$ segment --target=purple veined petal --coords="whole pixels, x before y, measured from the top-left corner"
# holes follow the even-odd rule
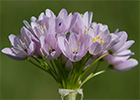
[[[42,35],[46,35],[44,34],[43,34],[42,30],[40,28],[36,27],[34,27],[34,33],[38,40]]]
[[[72,13],[71,13],[63,20],[65,20],[66,26],[67,31],[69,31],[70,25],[71,25],[72,17]]]
[[[29,28],[29,31],[33,34],[29,34],[33,40],[38,41],[37,37],[36,37],[32,28],[26,20],[23,21],[23,22],[27,28],[28,30]]]
[[[56,26],[55,30],[56,28],[56,33],[62,33],[66,31],[66,27],[65,23],[63,19],[58,17],[57,19],[56,17]]]
[[[45,9],[47,10],[45,12],[47,17],[51,17],[55,18],[56,17],[54,13],[49,9]]]
[[[58,17],[63,18],[67,16],[68,14],[66,10],[67,9],[61,9],[61,10],[58,15]]]
[[[28,29],[32,28],[31,27],[27,21],[25,20],[23,20],[23,22]]]
[[[43,12],[39,15],[38,20],[42,20],[45,16],[44,12]]]
[[[119,64],[114,65],[114,69],[112,70],[119,71],[127,71],[138,65],[138,61],[135,59],[129,59],[123,62],[117,63]]]
[[[92,28],[96,28],[95,27],[97,24],[98,23],[94,22],[91,24]]]
[[[81,40],[81,44],[78,45],[82,45],[78,47],[80,47],[79,54],[80,55],[84,56],[87,52],[89,48],[90,44],[90,37],[87,33]]]
[[[115,34],[117,34],[119,30],[120,29],[116,29],[114,33]]]
[[[102,45],[103,46],[102,44],[98,43],[95,49],[94,54],[95,55],[96,55],[102,52],[102,47],[103,49]]]
[[[56,39],[54,34],[50,33],[49,32],[45,40],[46,43],[53,48],[55,48],[57,40]]]
[[[18,56],[27,57],[28,57],[27,51],[28,49],[29,48],[25,49],[23,48],[21,49],[17,47],[12,47],[11,49],[13,52],[14,53]]]
[[[132,50],[125,50],[123,51],[122,51],[118,53],[115,52],[113,55],[118,56],[130,56],[135,54],[130,51]]]
[[[51,22],[52,18],[46,17],[45,17],[41,20],[40,20],[36,23],[34,23],[34,27],[39,27],[37,25],[39,24],[41,29],[42,26],[42,31],[44,29],[44,25],[45,25],[45,29],[47,29],[48,30],[51,25],[52,28],[53,23]]]
[[[85,44],[84,43],[86,44],[86,49],[89,45],[90,40],[90,36],[87,34],[85,35],[84,36],[81,40],[81,44]]]
[[[85,26],[88,27],[88,18],[89,16],[87,10],[83,15],[83,21]]]
[[[35,51],[36,47],[35,43],[33,42],[31,42],[29,46],[28,50],[27,54],[28,52],[28,56],[32,56]]]
[[[90,24],[92,22],[93,12],[89,12],[88,20],[88,24]]]
[[[58,44],[60,49],[65,56],[68,57],[68,53],[66,51],[68,50],[67,46],[68,48],[68,41],[66,40],[67,39],[62,36],[58,36],[57,38],[58,40]]]
[[[110,48],[107,48],[111,41],[111,36],[109,34],[102,40],[104,40],[103,47],[104,50],[108,50]]]
[[[12,35],[9,35],[9,39],[11,43],[12,46],[14,46],[15,38],[16,36],[14,34],[10,34]]]
[[[22,36],[17,35],[14,40],[14,46],[13,47],[17,48],[22,51],[24,47],[23,43],[24,45],[24,43],[21,37]]]
[[[31,22],[31,26],[34,31],[35,26],[36,27],[38,27],[38,23],[36,22]]]
[[[39,40],[40,40],[41,48],[43,48],[45,44],[45,36],[41,36]]]
[[[96,25],[94,28],[94,34],[96,37],[99,33],[99,25]]]
[[[109,30],[108,29],[104,31],[101,31],[99,34],[99,37],[100,35],[103,39],[107,39],[107,38],[109,35]],[[100,29],[99,30],[100,32]]]
[[[26,44],[28,47],[31,42],[31,39],[30,34],[31,34],[29,30],[28,30],[23,26],[21,29],[21,39],[23,39],[23,40]]]
[[[90,28],[88,34],[91,38],[91,40],[95,37],[96,37],[95,34],[94,29],[92,28]],[[92,42],[93,41],[91,41],[91,42]]]
[[[76,12],[75,14],[74,12],[73,16],[77,19],[74,20],[76,21],[74,26],[73,27],[71,31],[78,34],[80,33],[84,33],[83,32],[85,29],[84,23],[82,19],[80,14]]]
[[[89,48],[89,52],[90,54],[94,54],[94,51],[97,45],[96,41],[94,44],[93,42]]]
[[[56,52],[57,51],[52,51],[54,52],[50,52],[52,53],[48,55],[47,54],[46,59],[51,60],[55,59],[56,57],[55,58]]]
[[[73,62],[75,62],[81,60],[82,57],[80,55],[71,53],[69,55],[69,60]]]
[[[75,33],[71,33],[69,39],[69,43],[71,50],[74,50],[74,48],[78,49],[79,45],[79,42],[76,34]]]
[[[132,44],[136,41],[130,40],[126,42],[125,42],[123,46],[118,50],[116,51],[119,52],[120,52],[127,49],[132,46]]]
[[[102,44],[101,44],[97,42],[93,43],[89,48],[90,55],[91,54],[96,55],[100,53],[101,53],[102,49]]]
[[[109,64],[115,65],[116,64],[124,61],[128,59],[130,56],[124,56],[120,57],[114,56],[109,54],[109,55],[106,56],[105,59],[108,60]]]
[[[36,22],[37,21],[36,17],[32,16],[30,20],[32,22]]]
[[[82,57],[85,56],[88,51],[88,48],[86,43],[82,44],[82,45],[80,49],[78,54]]]
[[[22,60],[26,59],[26,56],[23,56],[17,55],[10,49],[12,48],[6,48],[2,49],[2,52],[9,57],[16,60]]]
[[[70,30],[74,27],[75,23],[76,23],[78,14],[74,14],[72,17],[71,23],[69,29]]]
[[[120,36],[118,36],[118,38],[119,42],[111,48],[111,51],[115,52],[116,51],[121,47],[123,46],[127,39],[127,33],[126,32],[122,32]]]
[[[61,53],[61,51],[59,47],[58,42],[57,42],[55,47],[56,53],[57,58]]]
[[[107,45],[106,49],[109,50],[119,42],[119,40],[115,39],[113,40]]]
[[[104,25],[100,23],[98,23],[99,26],[101,31],[105,31],[108,30],[108,26],[106,25]]]

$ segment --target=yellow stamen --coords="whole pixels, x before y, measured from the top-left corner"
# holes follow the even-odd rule
[[[45,23],[43,23],[43,27],[45,30]]]
[[[96,42],[100,43],[100,41],[98,41]]]
[[[26,37],[23,38],[26,40]]]
[[[81,42],[79,42],[79,45],[81,45]]]
[[[94,43],[96,40],[96,38],[93,38]]]
[[[23,41],[23,38],[22,39]]]
[[[83,14],[81,14],[81,17],[83,17]]]
[[[97,39],[101,39],[100,35],[98,38],[97,36]]]
[[[38,24],[38,27],[40,27],[40,24]]]
[[[49,48],[52,49],[52,47]]]
[[[22,44],[25,45],[25,43]]]
[[[88,29],[85,29],[86,32],[89,32]]]
[[[76,50],[76,48],[73,49]]]
[[[101,44],[105,43],[103,42],[105,41],[101,40]]]

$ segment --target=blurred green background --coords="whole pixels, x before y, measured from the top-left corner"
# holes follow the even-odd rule
[[[40,13],[45,11],[45,9],[50,8],[56,15],[63,8],[67,9],[68,12],[78,12],[83,13],[86,11],[92,11],[94,14],[93,21],[102,23],[108,25],[111,32],[114,32],[117,27],[122,31],[123,30],[127,32],[129,36],[128,39],[131,40],[135,40],[135,44],[130,48],[135,54],[133,58],[139,59],[139,2],[125,1],[67,1],[28,1],[1,1],[1,31],[0,35],[1,35],[0,43],[1,49],[5,47],[10,46],[10,43],[8,39],[8,35],[13,34],[20,34],[20,29],[23,25],[23,20],[30,21],[30,16],[39,16]],[[1,57],[1,96],[2,99],[35,99],[42,100],[40,99],[53,100],[59,100],[60,98],[58,91],[58,87],[54,80],[53,80],[51,76],[39,69],[38,69],[26,61],[16,61],[11,59],[4,55],[5,54],[0,53]],[[134,100],[139,98],[139,68],[138,66],[127,72],[116,72],[110,71],[106,73],[96,77],[89,81],[83,86],[84,92],[84,100],[103,99],[130,99]],[[107,66],[106,64],[102,64],[104,65],[99,67]]]

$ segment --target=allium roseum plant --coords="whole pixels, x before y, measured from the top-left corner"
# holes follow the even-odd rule
[[[81,88],[87,81],[96,76],[100,74],[105,72],[110,69],[116,71],[125,71],[129,70],[137,65],[138,61],[134,59],[129,57],[135,54],[128,49],[135,42],[132,40],[127,41],[127,33],[124,31],[118,31],[118,29],[113,33],[110,32],[107,25],[104,25],[100,23],[92,22],[92,18],[93,14],[92,12],[85,12],[83,15],[77,12],[68,14],[66,10],[62,8],[57,17],[51,10],[47,9],[45,13],[41,13],[38,18],[38,19],[33,16],[31,19],[30,25],[27,21],[23,21],[25,25],[21,29],[21,35],[16,36],[12,34],[9,37],[12,47],[8,48],[1,49],[3,53],[13,59],[18,60],[27,60],[39,68],[43,70],[49,74],[54,78],[57,83],[59,87],[59,92],[61,95],[62,99],[69,100],[76,100],[76,96],[78,93],[81,94],[81,99],[83,99],[83,93]],[[108,62],[108,68],[103,70],[98,71],[99,64],[95,68],[92,73],[90,73],[86,78],[85,75],[97,62],[101,62],[107,60]]]

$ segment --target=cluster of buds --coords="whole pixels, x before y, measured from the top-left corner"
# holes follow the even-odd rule
[[[106,69],[101,71],[97,72],[97,66],[95,69],[85,80],[83,76],[87,73],[87,72],[96,62],[101,61],[107,60],[109,65],[107,69],[111,69],[115,71],[126,71],[134,67],[138,64],[138,61],[129,57],[135,54],[128,48],[135,42],[132,40],[127,41],[127,32],[123,31],[118,32],[118,29],[113,33],[110,32],[107,25],[104,25],[100,23],[92,22],[93,12],[85,12],[83,15],[77,12],[68,14],[66,10],[62,8],[57,17],[50,9],[46,9],[45,13],[41,13],[38,18],[31,17],[31,21],[30,25],[27,21],[23,21],[25,25],[21,29],[21,35],[16,36],[12,34],[9,37],[12,47],[10,48],[6,48],[2,49],[2,52],[11,58],[17,60],[24,60],[26,59],[36,66],[49,73],[55,79],[58,84],[60,88],[76,89],[81,87],[86,81],[97,75],[106,71]]]

